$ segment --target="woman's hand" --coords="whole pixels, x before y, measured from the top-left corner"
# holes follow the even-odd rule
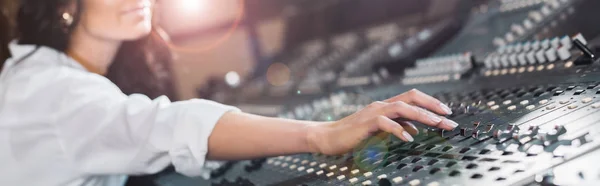
[[[311,151],[331,155],[336,155],[345,153],[351,150],[363,140],[380,131],[387,132],[393,134],[404,141],[413,141],[412,135],[418,134],[418,130],[409,121],[416,121],[427,125],[449,130],[453,130],[458,124],[441,116],[451,114],[450,108],[434,98],[417,90],[412,90],[387,100],[373,103],[361,110],[347,117],[335,122],[315,125],[310,128],[307,137],[309,146]]]

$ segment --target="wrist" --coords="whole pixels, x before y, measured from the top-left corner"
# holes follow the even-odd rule
[[[322,141],[322,137],[325,130],[325,126],[326,124],[327,126],[328,122],[314,122],[316,123],[311,123],[306,126],[305,143],[306,148],[305,148],[307,152],[314,153],[321,153],[321,151],[319,147],[319,143]]]

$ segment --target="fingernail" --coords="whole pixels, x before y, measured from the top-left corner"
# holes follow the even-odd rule
[[[459,124],[451,120],[445,120],[448,122],[445,122],[447,126],[448,126],[454,129],[455,128],[459,125]]]
[[[440,103],[440,108],[442,108],[447,115],[451,115],[452,113],[451,109],[446,105],[444,103]]]
[[[408,132],[404,131],[403,130],[402,134],[405,138],[407,141],[412,142],[414,141],[414,139]]]
[[[431,121],[437,124],[438,122],[439,124],[442,120],[443,119],[438,116],[432,113],[430,113],[428,114]]]

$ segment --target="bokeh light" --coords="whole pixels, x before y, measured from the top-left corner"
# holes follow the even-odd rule
[[[178,0],[180,1],[175,3],[177,3],[177,8],[181,14],[192,16],[199,16],[203,14],[206,10],[207,6],[207,0]]]
[[[231,87],[235,87],[239,86],[240,82],[240,77],[238,73],[234,71],[229,71],[225,76],[225,82]]]
[[[291,74],[290,68],[286,65],[281,63],[274,63],[268,68],[266,76],[267,80],[271,85],[276,86],[281,86],[285,85],[289,82]]]

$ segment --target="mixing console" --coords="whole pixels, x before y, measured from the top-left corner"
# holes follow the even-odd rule
[[[479,6],[461,32],[427,58],[415,60],[413,66],[402,69],[402,76],[377,71],[366,73],[366,82],[380,77],[380,83],[353,83],[346,76],[337,74],[326,81],[344,84],[343,88],[311,97],[311,101],[303,100],[289,103],[288,109],[278,112],[279,117],[304,120],[329,121],[340,119],[359,110],[375,100],[382,100],[414,88],[434,96],[451,107],[454,113],[447,117],[460,124],[453,132],[437,129],[416,123],[420,131],[412,143],[403,142],[391,135],[382,133],[368,139],[351,153],[339,156],[327,156],[319,154],[303,154],[230,162],[213,173],[210,182],[214,185],[423,185],[431,186],[446,185],[598,185],[600,169],[590,163],[600,158],[600,61],[596,57],[599,44],[600,26],[593,26],[592,19],[599,17],[600,0],[491,0]],[[333,52],[310,56],[316,65],[311,73],[313,79],[323,72],[340,72],[330,69],[342,67],[346,72],[375,70],[366,66],[383,61],[373,58],[411,52],[407,50],[406,40],[396,35],[364,47],[355,47],[360,43],[370,43],[357,41],[357,35],[348,34],[335,40],[341,47]],[[178,185],[205,183],[198,179],[186,180],[175,173],[158,180]],[[308,78],[302,81],[307,85],[322,82]],[[445,31],[441,30],[427,34],[438,34]],[[295,93],[287,98],[294,99]]]

